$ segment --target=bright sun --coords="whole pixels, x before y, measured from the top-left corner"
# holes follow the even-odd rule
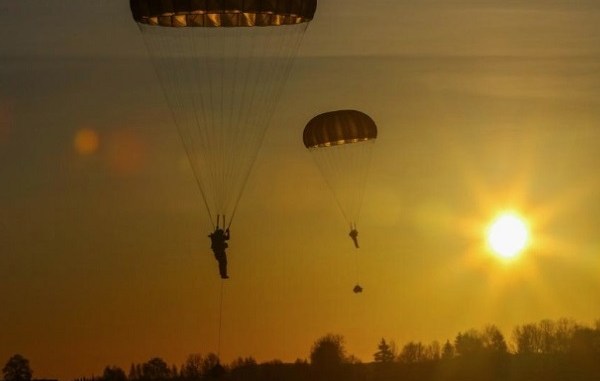
[[[512,259],[519,255],[527,245],[529,238],[529,233],[527,225],[522,217],[512,212],[507,212],[500,215],[492,222],[487,231],[487,242],[494,254],[503,259]]]

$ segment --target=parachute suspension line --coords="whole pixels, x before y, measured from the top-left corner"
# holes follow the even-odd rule
[[[308,24],[304,23],[293,27],[297,29],[293,29],[288,26],[278,27],[274,30],[282,30],[282,42],[276,44],[279,48],[275,55],[283,62],[268,69],[267,74],[275,78],[273,82],[280,86],[274,86],[271,90],[272,94],[268,98],[264,100],[265,102],[273,112],[263,114],[259,124],[269,125],[274,114],[276,107],[281,99],[281,95],[284,89],[284,85],[289,77],[293,63],[295,57]],[[261,139],[267,131],[265,130]]]
[[[233,139],[236,140],[234,147],[238,146],[237,141],[243,130],[240,131],[240,123],[233,124],[235,116],[240,114],[241,104],[237,107],[235,103],[236,97],[238,77],[238,70],[240,61],[243,32],[243,28],[233,28],[234,37],[232,42],[234,46],[232,73],[232,78],[230,78],[229,93],[227,96],[228,101],[227,109],[232,111],[227,113],[227,121],[223,115],[223,123],[227,126],[226,130],[235,132]],[[223,184],[228,184],[231,179],[235,179],[235,156],[222,149],[222,161],[224,165],[222,173]],[[223,104],[225,100],[225,72],[222,71],[223,94],[221,99],[222,105],[222,110],[225,106]],[[224,205],[223,213],[225,208],[230,209]],[[225,143],[225,137],[221,140]],[[244,190],[242,186],[240,193]],[[235,114],[233,110],[238,110]],[[229,200],[225,203],[228,204]]]
[[[242,29],[238,30],[236,38],[236,51],[234,65],[234,71],[233,86],[231,86],[231,102],[230,106],[232,110],[238,110],[235,120],[231,112],[230,114],[229,123],[231,129],[236,132],[233,138],[235,147],[244,147],[244,140],[239,138],[243,135],[242,131],[250,127],[244,125],[244,121],[249,119],[249,115],[243,116],[250,113],[252,103],[254,102],[254,97],[255,91],[253,91],[246,111],[242,106],[242,100],[247,98],[248,83],[252,68],[256,59],[256,41],[259,39],[253,38],[249,38],[250,41],[249,46],[246,69],[244,73],[238,73],[241,48],[245,36],[243,32],[248,32]],[[226,228],[230,228],[238,207],[239,201],[244,190],[251,171],[248,170],[241,182],[241,186],[240,190],[234,199],[229,222]],[[222,159],[228,163],[227,167],[224,172],[227,178],[235,177],[235,161],[230,157],[225,157]],[[239,75],[243,79],[243,83],[241,95],[236,97],[237,79]],[[250,158],[249,168],[254,167],[255,158]],[[234,104],[235,99],[239,99],[238,105]],[[259,148],[262,144],[262,139],[260,139]],[[258,75],[255,81],[259,80],[260,75]]]
[[[204,205],[207,211],[210,224],[215,228],[214,220],[207,200],[207,196],[198,173],[195,167],[192,163],[194,160],[198,160],[193,147],[187,144],[185,140],[194,141],[190,137],[190,133],[187,134],[179,119],[175,108],[184,109],[184,100],[175,94],[166,87],[169,81],[168,76],[160,67],[160,59],[153,59],[152,62],[154,70],[159,80],[162,92],[168,103],[172,103],[174,107],[168,107],[169,111],[176,126],[180,140],[181,141],[197,185],[202,197]],[[183,41],[184,44],[186,39],[173,38],[167,33],[162,37],[157,32],[155,27],[150,27],[140,24],[138,24],[145,45],[148,52],[166,51],[170,45],[177,41]],[[183,64],[180,64],[177,73],[183,72]],[[153,36],[150,38],[145,38],[147,34]],[[197,113],[195,116],[197,121]],[[180,80],[182,78],[175,78]]]
[[[200,148],[203,151],[209,179],[206,186],[212,185],[212,189],[208,192],[214,196],[214,201],[215,213],[219,214],[222,210],[222,204],[223,190],[218,178],[221,169],[219,165],[219,160],[215,158],[216,154],[223,150],[223,128],[219,128],[220,124],[217,116],[215,100],[216,94],[215,86],[217,79],[221,79],[220,92],[223,88],[222,75],[217,75],[216,70],[224,71],[221,52],[215,56],[211,54],[215,51],[212,45],[213,38],[222,30],[210,28],[200,28],[200,33],[203,43],[193,43],[197,50],[197,53],[202,59],[204,66],[204,72],[203,79],[209,84],[203,88],[208,90],[204,92],[199,77],[196,83],[196,88],[199,93],[208,98],[208,101],[203,104],[208,107],[202,109],[203,114],[207,115],[208,120],[206,126],[197,126],[198,129],[207,129],[207,138]],[[220,57],[220,64],[216,65],[214,64],[215,57]],[[207,48],[204,50],[200,50],[201,45]],[[218,46],[224,48],[222,43]]]
[[[193,163],[207,162],[207,156],[205,148],[212,142],[210,136],[214,136],[209,129],[215,125],[214,119],[209,123],[207,115],[207,109],[212,109],[212,105],[207,108],[207,102],[212,102],[212,97],[205,98],[205,93],[201,87],[207,76],[202,74],[210,73],[208,65],[208,56],[201,51],[197,42],[198,38],[195,33],[197,29],[192,29],[190,34],[191,36],[187,48],[191,50],[194,58],[204,57],[200,61],[202,65],[192,65],[193,60],[189,60],[189,67],[192,78],[190,81],[193,86],[194,91],[189,94],[193,100],[193,108],[195,124],[189,128],[198,135],[198,140],[191,138],[189,144],[194,147],[193,151],[195,154],[193,158]],[[196,165],[192,165],[194,168],[194,174],[199,185],[204,189],[211,183],[203,184],[201,176],[196,168]],[[203,191],[202,196],[212,222],[212,214],[206,193]],[[197,30],[204,40],[208,40],[207,33],[203,27]],[[211,88],[210,84],[212,80],[211,75],[208,75],[209,89]],[[200,110],[202,122],[199,117],[197,117]],[[203,158],[199,157],[202,152]],[[218,210],[212,211],[218,213]],[[216,170],[212,168],[208,170]],[[217,228],[219,223],[217,220]],[[214,229],[215,225],[212,223]]]
[[[355,251],[355,256],[354,254],[355,260],[355,265],[356,279],[356,283],[359,284],[360,284],[360,271],[359,260],[359,256],[358,251]]]
[[[226,215],[223,215],[217,214],[217,222],[215,228],[220,228],[222,229],[229,228],[231,224],[231,220],[228,225],[226,222]]]
[[[218,192],[219,197],[221,200],[217,205],[221,204],[221,207],[217,209],[224,213],[226,206],[225,191],[225,184],[227,184],[227,174],[225,170],[226,166],[227,152],[225,151],[226,131],[235,131],[233,129],[229,130],[230,126],[226,124],[225,105],[226,70],[227,64],[226,59],[231,57],[225,57],[226,47],[227,44],[224,42],[219,43],[220,52],[219,56],[220,64],[219,66],[220,70],[220,82],[218,98],[219,120],[222,128],[219,129],[218,140],[218,151],[221,157],[217,159],[218,162],[220,178],[217,182],[220,186]],[[238,32],[239,28],[233,28],[230,30],[234,33]],[[237,38],[234,35],[233,40],[233,44]],[[222,27],[216,30],[223,30]],[[233,88],[234,84],[229,86]],[[231,115],[231,111],[227,114]]]
[[[214,140],[206,145],[212,152],[212,167],[208,168],[211,173],[211,180],[208,185],[212,184],[210,194],[214,195],[216,212],[221,213],[231,209],[231,196],[238,200],[244,185],[239,179],[240,165],[242,168],[241,173],[247,173],[250,167],[246,159],[242,165],[236,157],[245,157],[249,155],[239,151],[252,150],[257,144],[247,140],[253,138],[254,129],[239,122],[233,125],[233,117],[237,112],[238,120],[242,119],[242,114],[249,114],[253,109],[254,95],[249,99],[249,103],[244,102],[244,94],[240,97],[237,77],[240,72],[239,67],[240,52],[243,45],[245,33],[252,32],[252,28],[204,28],[204,45],[208,47],[208,53],[203,54],[205,65],[204,75],[208,80],[209,84],[207,97],[210,110],[205,110],[205,114],[210,114],[209,131]],[[255,65],[252,61],[247,67],[246,76],[246,84],[249,77],[256,76],[256,66],[261,70],[261,65]],[[226,91],[230,89],[229,102],[225,103]],[[216,44],[211,41],[217,38],[225,39]],[[250,42],[253,50],[255,39],[247,38]],[[261,78],[255,78],[258,83]],[[233,65],[229,62],[233,59]]]
[[[262,144],[268,126],[258,120],[255,113],[251,113],[256,102],[260,108],[261,104],[261,97],[268,99],[268,93],[272,91],[269,86],[263,84],[269,84],[265,77],[271,74],[266,68],[268,60],[262,65],[258,65],[254,70],[258,72],[254,76],[246,75],[246,80],[244,84],[244,95],[246,92],[249,77],[253,77],[253,82],[250,87],[251,89],[249,100],[244,118],[242,119],[242,111],[239,115],[239,119],[243,120],[247,120],[249,125],[253,125],[264,128],[257,128],[259,132],[255,138],[259,148]],[[268,48],[273,46],[272,39],[274,35],[274,31],[279,31],[279,27],[262,27],[251,31],[258,33],[267,33],[266,41],[263,41],[262,50],[257,51],[257,47],[254,42],[258,39],[253,39],[250,51],[250,65],[248,65],[248,73],[253,66],[255,58],[264,56]],[[239,192],[233,202],[232,214],[230,218],[231,223],[237,211],[242,192]],[[258,150],[256,150],[253,155],[248,155],[250,168],[253,167],[258,155]],[[247,171],[241,181],[241,186],[244,190],[250,175],[251,171]],[[272,110],[265,101],[265,99],[262,99],[265,112],[262,114],[271,114]],[[243,129],[249,126],[242,126],[241,121],[239,121],[236,126]],[[272,79],[271,86],[275,86],[276,82]],[[235,134],[238,137],[242,134]],[[257,88],[259,90],[257,95]]]
[[[192,166],[194,175],[199,186],[213,226],[212,213],[209,203],[207,184],[202,180],[202,176],[196,164],[206,161],[206,154],[203,149],[210,141],[209,132],[205,130],[211,125],[207,119],[206,111],[208,108],[206,104],[208,100],[204,98],[200,85],[206,79],[201,75],[207,71],[195,64],[195,59],[203,56],[197,46],[196,35],[202,33],[201,29],[182,28],[171,32],[176,36],[166,42],[162,50],[168,52],[172,50],[189,53],[189,56],[180,57],[176,55],[169,57],[177,70],[172,70],[173,84],[172,93],[182,99],[177,105],[181,114],[189,113],[188,117],[182,116],[181,120],[177,120],[177,126],[187,151],[192,153],[188,157]],[[204,64],[206,70],[206,60],[197,60]],[[183,89],[178,92],[176,88]]]
[[[167,43],[163,51],[173,50],[172,46],[179,45],[177,51],[190,53],[183,57],[171,57],[177,68],[172,75],[175,79],[173,87],[180,87],[182,101],[187,100],[187,108],[181,102],[177,105],[182,110],[189,112],[188,120],[183,119],[178,125],[184,144],[187,148],[197,182],[202,191],[202,196],[211,216],[212,225],[212,213],[218,213],[224,209],[220,206],[210,210],[213,204],[222,205],[223,189],[217,178],[222,171],[214,157],[215,153],[223,150],[223,130],[216,115],[215,98],[218,94],[214,87],[219,83],[215,79],[224,77],[217,72],[220,65],[214,63],[215,58],[223,55],[220,51],[214,52],[211,42],[215,36],[215,28],[183,28],[177,37],[170,42],[170,47]],[[201,49],[205,45],[209,49]],[[221,89],[225,86],[221,83]],[[177,90],[172,92],[178,94]]]
[[[256,136],[252,137],[257,145],[261,146],[282,91],[284,83],[289,76],[292,62],[307,25],[300,25],[293,29],[288,30],[285,26],[256,28],[255,33],[265,33],[267,41],[259,45],[263,49],[257,49],[256,39],[251,39],[249,61],[244,78],[242,89],[242,96],[250,101],[244,111],[238,113],[237,128],[244,129],[249,127],[241,123],[245,119],[249,125],[258,126]],[[275,64],[255,65],[254,61],[265,53],[270,46],[276,46],[280,48],[273,52]],[[232,201],[233,208],[230,219],[230,225],[236,213],[242,194],[240,190]],[[257,159],[259,150],[247,153],[249,167],[252,168]],[[239,179],[242,191],[245,187],[252,171],[248,170],[244,173],[243,177]],[[239,138],[243,135],[240,131],[234,138],[236,147],[243,147],[248,146]],[[252,112],[256,105],[268,111],[260,114]],[[253,76],[247,75],[253,68],[257,74]],[[229,173],[235,163],[230,160],[231,167],[225,172]],[[247,96],[250,87],[249,97]],[[283,38],[279,35],[283,33]],[[289,42],[294,39],[294,43]]]
[[[364,196],[364,191],[367,180],[372,149],[375,141],[367,141],[365,142],[354,143],[321,148],[311,148],[311,153],[329,188],[332,192],[339,209],[347,223],[351,225],[359,222],[360,212]],[[348,169],[352,169],[353,172],[348,173]]]
[[[203,203],[206,209],[210,223],[215,230],[215,225],[211,211],[211,210],[208,204],[206,195],[199,177],[196,173],[195,167],[191,164],[194,160],[198,160],[196,155],[190,150],[187,144],[185,144],[185,140],[181,128],[177,127],[177,131],[185,151],[188,158],[188,162],[193,172],[195,181],[200,192],[202,197]],[[218,226],[218,220],[217,223]]]
[[[286,84],[292,69],[293,63],[308,25],[306,22],[298,26],[299,30],[294,33],[288,33],[285,43],[280,45],[283,52],[283,46],[290,46],[287,51],[280,53],[285,63],[281,65],[282,73],[278,74],[282,77],[278,82],[282,84]],[[278,104],[284,87],[282,85],[275,89],[275,95],[272,98],[273,109]],[[274,113],[267,114],[268,122],[271,120]]]
[[[344,219],[352,226],[352,220],[350,216],[351,211],[349,211],[340,198],[337,191],[335,182],[336,178],[334,176],[339,173],[344,168],[338,168],[335,161],[331,157],[335,155],[330,155],[324,150],[343,150],[344,146],[336,146],[332,147],[328,147],[323,149],[319,148],[311,148],[313,158],[323,176],[327,185],[332,192],[337,205],[342,214]],[[341,162],[347,160],[344,155],[344,160],[338,160]],[[316,155],[323,156],[323,158],[318,157]]]
[[[250,38],[250,44],[249,54],[247,58],[249,62],[247,63],[245,72],[241,76],[243,81],[240,99],[238,107],[233,106],[234,109],[238,109],[237,117],[235,121],[231,121],[232,125],[238,126],[242,126],[243,121],[249,117],[243,114],[248,114],[251,109],[250,105],[247,106],[248,111],[244,110],[241,103],[243,99],[247,99],[248,95],[247,95],[249,86],[248,86],[251,70],[257,57],[256,54],[256,43],[257,39],[253,38]],[[234,202],[234,205],[227,228],[229,228],[236,213],[240,198],[242,192],[239,192]],[[236,57],[236,66],[235,75],[237,79],[238,74],[237,66],[239,53]],[[232,103],[235,98],[234,93],[234,89],[232,86],[232,97],[231,95]],[[254,98],[254,90],[249,102],[251,105]],[[242,190],[244,189],[247,181],[247,179],[243,180]],[[242,40],[242,34],[239,32],[238,39]],[[238,46],[238,54],[241,49],[241,42]],[[229,171],[233,172],[233,161]],[[240,134],[235,134],[238,139]],[[238,83],[236,79],[234,83]],[[249,174],[245,177],[248,178]]]
[[[264,113],[263,119],[256,122],[259,125],[269,126],[276,106],[279,102],[285,84],[289,78],[295,57],[309,23],[302,24],[293,26],[299,30],[286,30],[285,39],[283,43],[279,43],[280,50],[275,55],[278,59],[282,59],[284,63],[277,65],[280,72],[271,70],[267,71],[266,75],[272,75],[279,79],[273,81],[273,88],[263,94],[263,100],[271,111]],[[229,224],[230,226],[236,213],[242,193],[243,192],[239,192],[234,202]],[[268,128],[264,128],[258,137],[261,146]],[[242,189],[244,189],[250,176],[250,170],[245,175],[242,181]],[[257,159],[259,150],[257,150],[250,161],[252,168]],[[276,33],[271,33],[267,42],[263,46],[269,46]],[[248,82],[247,74],[245,77],[243,93],[246,93]],[[254,101],[256,92],[257,91],[253,90],[250,100],[251,105]],[[256,76],[257,83],[262,76],[263,68],[260,68],[260,74]],[[277,30],[284,28],[288,28],[287,26],[271,27],[270,28]],[[252,53],[256,52],[254,42],[252,45]],[[269,27],[259,28],[263,30]],[[288,47],[286,52],[284,47]],[[250,106],[247,111],[251,110]],[[272,91],[272,94],[267,94]],[[238,125],[242,124],[238,122]]]
[[[237,207],[237,203],[232,212],[233,213],[229,221],[229,224],[227,225],[227,229],[229,229],[233,220],[233,215],[234,217]]]
[[[291,70],[292,63],[308,23],[292,25],[230,28],[170,28],[138,24],[169,106],[207,212],[210,223],[214,227],[217,213],[230,215],[230,225],[236,214],[238,205],[254,164],[283,89],[283,85]]]
[[[218,359],[219,358],[220,359],[221,340],[222,326],[222,319],[223,301],[223,297],[224,281],[222,278],[221,283],[221,285],[219,301],[219,312],[218,333],[217,354]]]
[[[161,81],[164,93],[171,96],[167,96],[168,100],[171,101],[174,107],[170,107],[171,111],[174,116],[176,126],[194,175],[197,184],[201,194],[211,225],[215,227],[213,216],[207,201],[206,192],[196,168],[192,163],[197,162],[198,158],[197,150],[194,144],[193,133],[197,133],[202,131],[191,128],[186,129],[183,121],[178,119],[177,114],[174,109],[178,107],[181,111],[186,108],[185,102],[185,98],[177,93],[166,89],[166,84],[170,82],[166,78]],[[156,33],[154,26],[150,31],[155,32],[157,45],[152,49],[165,52],[178,43],[180,51],[187,51],[190,45],[195,45],[191,41],[189,34],[183,34],[178,30],[164,30],[164,37],[160,38],[160,34]],[[173,60],[173,57],[169,57],[173,62],[177,63],[177,70],[171,72],[172,78],[176,84],[187,83],[190,85],[197,82],[194,69],[189,71],[190,61],[180,60],[182,61]],[[200,125],[197,109],[196,107],[191,107],[196,125]],[[188,73],[193,78],[187,78],[181,73]],[[194,106],[197,99],[192,97],[191,101]],[[175,34],[175,38],[170,34]],[[202,104],[202,97],[200,101]]]

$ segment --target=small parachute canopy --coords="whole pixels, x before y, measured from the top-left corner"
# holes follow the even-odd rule
[[[328,147],[338,145],[347,144],[376,139],[377,135],[377,128],[373,120],[367,114],[354,110],[338,110],[317,115],[309,121],[304,130],[303,137],[304,144],[306,148]]]
[[[130,0],[130,6],[134,20],[144,24],[168,27],[224,27],[273,26],[298,24],[308,22],[312,19],[316,10],[317,0],[288,0],[284,1],[268,0],[172,0]]]
[[[369,170],[373,146],[377,139],[378,131],[375,122],[365,113],[355,110],[339,110],[320,114],[312,118],[307,124],[303,132],[303,143],[314,159],[333,195],[346,221],[351,229],[349,235],[353,242],[355,248],[359,248],[357,227],[363,200],[365,187]],[[354,294],[362,293],[363,289],[358,282],[359,274],[358,258],[356,263],[357,283],[353,289]]]
[[[322,113],[312,118],[307,124],[303,133],[303,142],[305,146],[311,153],[325,180],[333,192],[340,208],[351,229],[355,229],[357,224],[363,197],[364,190],[368,173],[372,149],[377,137],[377,126],[371,117],[360,111],[347,109]]]

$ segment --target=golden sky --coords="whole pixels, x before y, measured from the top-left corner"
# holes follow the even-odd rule
[[[226,363],[238,356],[254,356],[258,361],[306,358],[315,339],[329,332],[345,335],[348,351],[369,362],[382,336],[398,343],[452,339],[460,331],[496,323],[509,339],[513,326],[546,318],[570,317],[587,324],[600,317],[600,202],[600,155],[600,6],[597,1],[500,1],[392,1],[320,0],[317,14],[309,28],[235,219],[229,253],[231,278],[224,286],[221,356]],[[0,1],[0,245],[0,362],[19,352],[30,360],[35,377],[71,378],[101,373],[106,364],[124,367],[158,356],[178,365],[191,353],[216,351],[220,282],[209,245],[207,218],[172,119],[126,2]],[[300,139],[303,127],[316,113],[352,107],[368,113],[379,127],[360,223],[360,279],[365,291],[357,296],[350,291],[355,281],[355,254],[345,223],[330,192]],[[517,209],[531,224],[531,245],[519,259],[507,265],[490,256],[482,233],[493,217],[502,209]]]

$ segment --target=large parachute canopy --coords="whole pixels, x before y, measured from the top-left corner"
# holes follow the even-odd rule
[[[187,26],[202,27],[228,27],[251,26],[274,26],[298,24],[311,21],[316,9],[316,0],[129,0],[133,17],[139,23],[172,27],[183,27]]]
[[[331,189],[340,209],[351,229],[355,229],[358,221],[371,159],[373,145],[377,137],[377,127],[373,120],[365,113],[355,110],[338,110],[317,115],[308,122],[303,133],[303,140],[305,147],[309,149],[325,180]]]
[[[130,0],[131,12],[140,29],[173,115],[211,221],[215,226],[215,216],[226,216],[231,221],[260,147],[303,35],[316,10],[317,0]],[[172,115],[165,115],[165,119],[170,119]]]

